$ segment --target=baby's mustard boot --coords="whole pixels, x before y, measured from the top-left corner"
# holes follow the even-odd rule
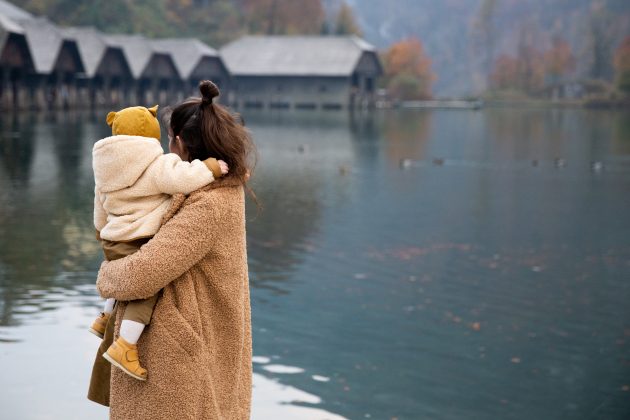
[[[147,377],[147,371],[140,364],[138,354],[137,345],[131,344],[129,343],[121,337],[117,338],[103,355],[103,357],[113,365],[119,368],[129,375],[139,380],[145,381]]]
[[[110,315],[103,312],[101,312],[99,316],[94,321],[89,329],[89,331],[98,337],[103,339],[105,331]]]

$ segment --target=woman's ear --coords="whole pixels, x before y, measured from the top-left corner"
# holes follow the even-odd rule
[[[188,151],[186,146],[184,142],[179,135],[175,137],[175,141],[179,150],[181,151],[183,155],[188,156]]]

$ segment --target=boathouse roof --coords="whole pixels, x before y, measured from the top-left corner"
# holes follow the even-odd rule
[[[52,72],[54,68],[64,41],[63,35],[59,29],[46,18],[38,17],[34,18],[20,20],[19,23],[23,28],[24,32],[33,62],[35,71],[41,74],[48,74]]]
[[[111,35],[103,35],[105,42],[122,49],[132,74],[135,79],[141,78],[142,74],[149,62],[154,52],[152,46],[146,38],[140,35]]]
[[[183,79],[188,79],[199,64],[202,59],[207,57],[218,58],[219,56],[217,51],[199,40],[192,38],[179,39],[174,38],[152,40],[151,42],[155,51],[159,51],[170,55],[178,72]]]
[[[20,8],[9,2],[4,0],[0,0],[0,15],[12,19],[17,20],[21,20],[33,18],[33,15],[25,10]]]
[[[237,76],[350,76],[355,70],[364,54],[371,54],[378,60],[375,47],[363,40],[355,36],[246,36],[228,44],[219,51],[229,71]]]
[[[115,48],[120,49],[120,47],[114,45],[99,31],[93,27],[61,27],[60,30],[66,39],[70,39],[75,41],[78,47],[79,53],[85,69],[85,74],[89,77],[94,77],[108,48]]]

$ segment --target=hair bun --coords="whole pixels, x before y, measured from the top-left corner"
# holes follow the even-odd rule
[[[202,103],[207,104],[212,103],[212,99],[220,95],[219,89],[216,84],[208,80],[204,80],[199,83],[199,89],[201,93],[202,97]]]

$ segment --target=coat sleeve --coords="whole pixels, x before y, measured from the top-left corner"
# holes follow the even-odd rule
[[[107,223],[107,214],[103,207],[100,193],[97,187],[95,187],[94,210],[94,224],[95,228],[99,233]]]
[[[211,170],[207,164],[199,160],[194,160],[191,162],[184,161],[175,154],[170,153],[162,155],[155,160],[149,168],[150,176],[154,183],[155,188],[158,192],[173,195],[178,193],[189,194],[213,182],[215,178]]]
[[[103,263],[98,274],[97,288],[101,296],[124,301],[148,298],[154,295],[172,281],[177,279],[208,254],[213,248],[222,219],[227,213],[225,206],[217,205],[216,194],[209,192],[201,192],[188,197],[176,215],[164,224],[153,238],[135,253],[124,258]]]

